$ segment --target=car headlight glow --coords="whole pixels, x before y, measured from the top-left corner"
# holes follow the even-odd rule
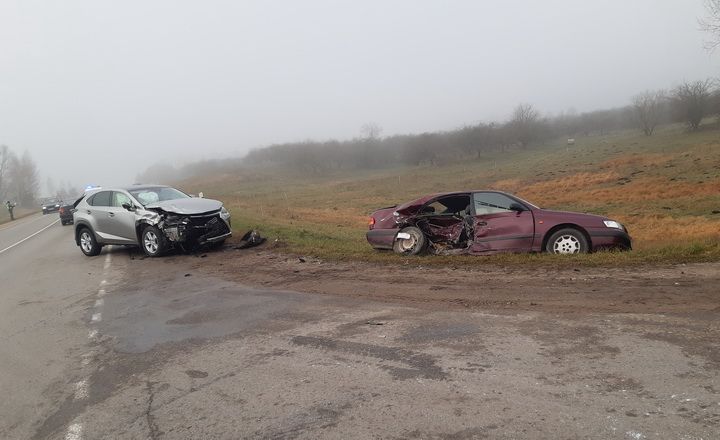
[[[623,226],[618,222],[610,220],[605,220],[603,221],[605,225],[605,226],[609,228],[613,228],[622,230],[623,228]]]

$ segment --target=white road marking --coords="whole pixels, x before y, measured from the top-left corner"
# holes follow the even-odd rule
[[[104,270],[108,270],[111,264],[112,256],[112,255],[113,254],[109,253],[110,249],[110,247],[108,248],[108,252],[106,255],[104,265]]]
[[[36,232],[27,237],[26,237],[19,241],[1,250],[0,249],[0,254],[1,254],[11,249],[20,244],[33,237],[37,235],[54,225],[60,221],[59,217],[58,219]]]
[[[74,396],[75,400],[82,400],[88,398],[89,395],[88,390],[88,384],[87,380],[83,380],[81,381],[76,383],[75,392]]]
[[[76,420],[68,427],[65,440],[82,440],[83,436],[83,425]],[[76,383],[75,393],[74,396],[75,400],[81,400],[89,398],[89,385],[86,379]],[[107,280],[103,279],[100,283],[100,287],[97,293],[97,298],[94,305],[95,309],[100,308],[104,305],[104,301],[103,296],[107,295],[104,286],[107,285]],[[81,365],[86,368],[91,362],[97,353],[94,349],[81,355]],[[104,273],[111,267],[112,255],[108,252],[106,255],[104,263]],[[100,311],[91,315],[91,322],[96,323],[102,321],[102,315]],[[99,333],[97,329],[91,329],[88,333],[88,338],[93,341],[98,337]]]
[[[65,440],[82,440],[83,426],[81,423],[76,422],[71,424],[68,428],[65,438]]]

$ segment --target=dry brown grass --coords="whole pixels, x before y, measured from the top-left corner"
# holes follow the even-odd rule
[[[665,177],[650,177],[634,179],[626,183],[613,170],[594,174],[588,173],[583,173],[559,179],[545,181],[522,188],[518,193],[531,200],[535,200],[545,205],[556,205],[566,203],[573,203],[579,200],[585,200],[591,204],[618,203],[632,203],[645,202],[653,200],[668,201],[679,198],[708,196],[720,194],[720,178],[701,182],[673,181]],[[596,186],[613,183],[613,186],[597,188]]]
[[[599,164],[599,168],[605,169],[606,168],[616,169],[621,168],[632,168],[639,169],[646,167],[658,166],[666,163],[672,160],[677,155],[656,153],[647,153],[643,154],[635,153],[636,154],[624,155],[611,159],[605,161]]]
[[[630,218],[623,220],[629,229],[638,249],[661,246],[669,243],[678,244],[710,240],[720,240],[720,219],[713,220],[703,217],[696,216],[672,217],[660,215],[644,215]],[[624,214],[618,214],[614,217],[622,218]]]

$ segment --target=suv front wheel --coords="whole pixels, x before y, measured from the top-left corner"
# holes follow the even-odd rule
[[[142,231],[140,245],[146,255],[150,257],[156,257],[162,255],[167,249],[167,243],[164,235],[156,226],[148,226]]]

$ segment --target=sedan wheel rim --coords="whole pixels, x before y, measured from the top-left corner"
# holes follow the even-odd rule
[[[407,239],[403,239],[399,240],[399,246],[402,252],[408,252],[412,250],[415,246],[417,242],[417,238],[414,234],[410,234],[410,238]]]
[[[88,233],[84,232],[86,233],[81,234],[80,240],[82,249],[86,252],[90,252],[92,248],[92,240]]]
[[[559,254],[574,254],[580,252],[580,244],[579,240],[575,237],[571,235],[563,235],[557,239],[554,243],[553,248],[554,253]]]
[[[144,245],[147,251],[152,254],[156,253],[158,249],[158,239],[155,233],[150,231],[145,234],[144,241]]]

